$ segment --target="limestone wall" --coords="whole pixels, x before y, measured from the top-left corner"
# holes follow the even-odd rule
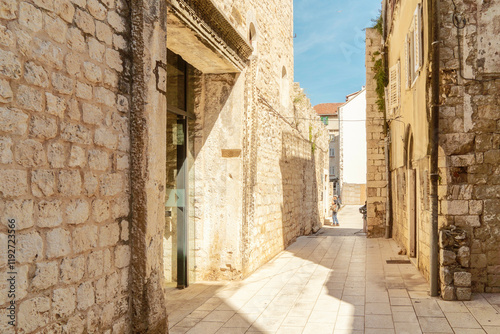
[[[129,87],[128,22],[129,10],[126,1],[45,0],[23,1],[2,0],[0,5],[0,236],[2,248],[0,260],[0,317],[0,333],[14,333],[14,328],[7,324],[8,283],[6,279],[8,271],[16,271],[16,303],[17,329],[19,333],[29,333],[41,329],[48,333],[98,333],[112,330],[114,334],[126,332],[129,324],[129,266],[130,262],[129,229]],[[7,233],[16,237],[16,257],[13,270],[7,263]]]
[[[347,205],[364,205],[366,198],[366,184],[357,184],[343,183],[341,199],[342,199],[342,204]]]
[[[380,237],[384,235],[384,230],[386,210],[387,186],[387,168],[385,160],[384,127],[384,111],[377,108],[376,101],[377,100],[375,75],[373,68],[376,60],[380,58],[381,46],[382,38],[376,29],[366,29],[366,54],[365,59],[366,73],[366,127],[367,149],[367,182],[366,186],[367,196],[367,229],[369,237]]]
[[[250,38],[250,26],[255,28],[252,37],[253,52],[245,67],[240,73],[213,74],[196,71],[194,100],[196,119],[190,131],[194,145],[190,158],[190,190],[189,253],[190,281],[230,279],[238,279],[250,273],[286,247],[298,236],[318,229],[323,219],[321,196],[323,170],[326,166],[327,134],[300,88],[295,93],[293,82],[293,63],[292,2],[279,0],[263,2],[262,1],[216,1],[215,4],[242,36]],[[173,43],[180,55],[185,57],[182,43]],[[164,272],[171,277],[170,262],[166,261]],[[296,105],[292,101],[300,95]]]
[[[269,260],[294,241],[298,236],[315,232],[321,227],[324,220],[324,214],[322,198],[326,198],[326,194],[322,194],[323,190],[324,169],[328,168],[328,132],[312,108],[301,88],[297,84],[295,91],[294,118],[284,118],[266,105],[260,104],[258,108],[258,139],[256,159],[253,163],[257,173],[255,187],[254,218],[249,225],[250,235],[247,247],[249,261],[246,270],[250,272]]]
[[[460,38],[460,48],[458,48],[457,31],[452,22],[453,6],[448,3],[441,3],[440,8],[441,27],[440,38],[443,42],[440,53],[441,80],[440,123],[440,146],[442,150],[440,160],[440,185],[439,194],[441,219],[440,223],[442,252],[451,249],[455,256],[444,265],[451,269],[451,276],[442,277],[442,284],[456,288],[455,295],[447,293],[447,297],[466,299],[470,294],[468,287],[461,284],[455,284],[453,277],[454,271],[471,273],[471,285],[474,292],[500,292],[500,260],[498,249],[500,238],[498,227],[500,220],[500,181],[499,174],[500,152],[500,111],[498,103],[500,96],[500,65],[498,51],[498,37],[494,32],[500,30],[500,23],[494,19],[499,10],[499,0],[480,4],[476,1],[466,0],[459,3],[457,10],[466,20],[466,24],[458,32]],[[458,240],[450,245],[444,236],[456,229],[462,230],[468,243],[464,243]],[[462,61],[460,66],[458,52]]]
[[[162,246],[165,224],[166,99],[158,90],[153,70],[158,59],[166,63],[166,3],[146,0],[123,1],[119,0],[40,0],[26,1],[0,0],[0,239],[5,246],[14,220],[18,253],[14,265],[16,272],[16,320],[19,333],[43,332],[90,333],[166,332],[167,323],[164,306]],[[240,73],[213,74],[197,72],[195,98],[197,119],[188,124],[193,143],[188,153],[193,173],[188,175],[195,188],[189,199],[195,210],[190,211],[190,259],[197,266],[190,273],[190,279],[238,278],[251,272],[274,256],[298,236],[316,231],[322,224],[323,172],[327,165],[328,134],[301,91],[293,88],[292,2],[277,1],[216,1],[217,5],[241,35],[247,38],[250,24],[256,25],[257,34],[253,41],[254,54]],[[0,315],[6,320],[8,300],[6,274],[11,269],[5,252],[0,252]],[[0,333],[11,333],[14,329],[5,321],[0,323]],[[301,100],[295,106],[292,101],[300,94]]]

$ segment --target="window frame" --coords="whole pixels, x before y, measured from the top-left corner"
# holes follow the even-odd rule
[[[419,2],[415,10],[409,30],[405,38],[405,58],[406,90],[411,89],[414,85],[418,78],[423,65],[423,41],[422,18],[422,7]]]

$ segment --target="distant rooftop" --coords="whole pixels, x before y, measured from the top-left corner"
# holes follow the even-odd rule
[[[367,88],[364,86],[362,86],[362,89],[356,92],[350,94],[346,96],[346,102],[351,100],[352,99],[364,90]]]
[[[345,103],[323,103],[317,105],[313,107],[317,114],[320,115],[330,115],[334,116],[338,115],[338,108],[344,104]]]

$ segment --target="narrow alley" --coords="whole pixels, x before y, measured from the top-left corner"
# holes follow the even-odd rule
[[[166,288],[170,334],[193,333],[207,334],[270,333],[302,334],[343,333],[409,333],[500,333],[500,294],[474,294],[471,301],[446,301],[428,296],[429,285],[413,264],[405,263],[408,257],[398,255],[399,249],[393,239],[367,239],[361,232],[363,222],[356,206],[345,206],[339,214],[340,227],[325,226],[314,235],[299,237],[296,242],[244,280],[232,282],[199,282],[183,290]]]
[[[500,333],[500,21],[500,0],[4,0],[0,0],[0,334],[86,334],[393,333]],[[327,223],[335,219],[341,203],[340,226]],[[358,210],[366,204],[365,222]]]

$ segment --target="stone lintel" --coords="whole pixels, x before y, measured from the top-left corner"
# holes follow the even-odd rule
[[[184,58],[189,63],[204,73],[234,73],[239,72],[246,66],[246,62],[253,50],[244,37],[233,27],[229,21],[210,0],[169,0],[170,5],[167,17],[168,22],[167,41],[167,47]]]

